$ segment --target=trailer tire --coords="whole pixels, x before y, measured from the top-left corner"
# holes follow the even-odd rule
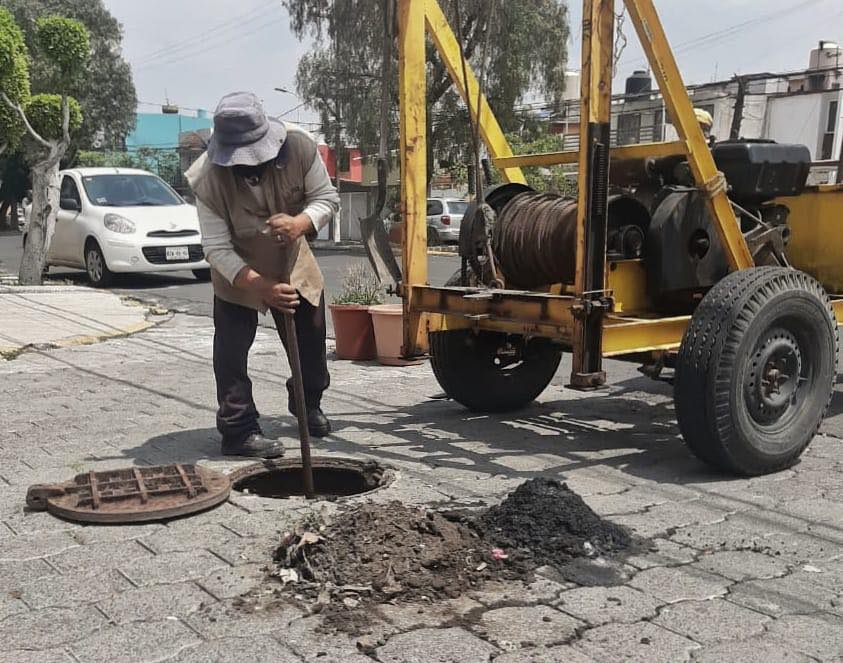
[[[794,464],[820,428],[831,398],[837,371],[838,345],[837,323],[827,294],[817,281],[801,271],[779,267],[758,267],[731,273],[716,284],[698,306],[685,333],[677,356],[674,395],[679,428],[690,450],[702,460],[722,470],[747,475],[758,475],[782,470]]]
[[[561,359],[561,350],[548,339],[536,338],[525,340],[523,336],[483,331],[476,333],[468,329],[431,333],[429,337],[432,369],[440,385],[449,397],[473,411],[480,412],[504,412],[523,408],[541,394],[553,378]],[[513,356],[501,353],[501,348],[514,348],[517,354]]]

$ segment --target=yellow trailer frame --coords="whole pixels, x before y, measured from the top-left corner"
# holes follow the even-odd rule
[[[400,287],[404,308],[404,355],[409,357],[427,352],[427,332],[463,328],[483,329],[552,337],[570,346],[573,351],[572,384],[582,387],[598,386],[604,379],[601,368],[602,356],[630,355],[678,348],[690,316],[654,317],[642,299],[644,271],[636,261],[605,262],[606,201],[600,198],[600,186],[605,191],[609,159],[626,159],[686,154],[697,185],[707,193],[710,210],[732,270],[755,266],[727,196],[725,184],[714,163],[652,0],[623,0],[680,137],[678,141],[609,148],[609,133],[615,10],[615,0],[583,0],[580,151],[525,155],[514,155],[470,68],[463,78],[461,48],[437,0],[398,0],[399,48],[399,82],[403,232],[402,253],[404,280]],[[471,114],[493,162],[507,182],[525,182],[521,167],[579,163],[580,175],[575,286],[562,294],[433,286],[428,285],[426,209],[426,33],[431,38],[458,91]]]

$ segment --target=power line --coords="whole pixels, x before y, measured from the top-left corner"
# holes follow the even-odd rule
[[[703,46],[709,46],[719,42],[729,40],[748,30],[778,19],[809,6],[823,2],[827,0],[805,0],[790,7],[777,10],[716,31],[705,34],[685,42],[680,43],[673,47],[673,54],[682,53]],[[637,62],[646,62],[646,56],[622,61],[618,64],[629,64]]]
[[[226,32],[233,28],[239,28],[245,23],[251,22],[276,6],[275,2],[260,6],[243,15],[231,18],[203,31],[181,40],[176,46],[165,46],[142,55],[137,60],[137,64],[141,65],[172,54],[176,51],[181,50],[206,41],[210,35],[220,32]]]
[[[230,43],[244,38],[270,27],[280,24],[285,20],[284,16],[279,18],[266,22],[248,31],[234,35],[229,38],[222,41],[217,41],[210,44],[204,44],[197,50],[179,55],[176,57],[146,64],[135,68],[135,71],[141,71],[147,69],[168,65],[192,59],[213,49],[217,49]]]

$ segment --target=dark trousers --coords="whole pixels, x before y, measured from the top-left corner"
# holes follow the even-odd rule
[[[214,323],[215,327],[213,359],[218,401],[217,427],[226,441],[238,442],[260,430],[258,423],[259,415],[252,396],[252,384],[247,371],[248,354],[255,338],[257,326],[257,310],[224,301],[214,297]],[[302,298],[295,315],[295,321],[307,408],[320,407],[322,394],[330,382],[326,359],[326,334],[324,294],[318,306],[314,306]],[[287,344],[282,313],[271,308],[277,331],[286,350]],[[292,400],[292,377],[287,381],[288,397]]]

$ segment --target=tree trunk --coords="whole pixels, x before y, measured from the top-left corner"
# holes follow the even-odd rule
[[[53,233],[60,200],[59,166],[60,160],[60,151],[54,148],[45,159],[36,163],[32,168],[33,192],[33,200],[23,257],[19,275],[20,285],[41,285],[45,266],[47,252]]]

